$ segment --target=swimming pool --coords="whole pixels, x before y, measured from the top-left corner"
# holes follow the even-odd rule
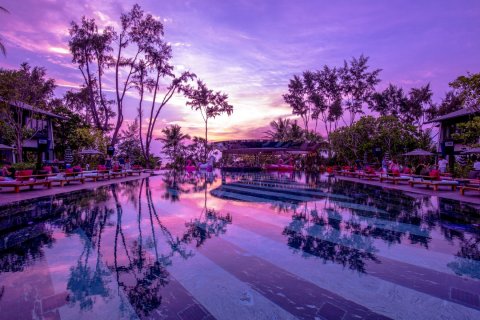
[[[22,202],[0,207],[0,319],[145,319],[387,319],[480,319],[480,218],[477,207],[461,202],[314,176],[270,173],[246,173],[191,175],[170,172],[164,175]]]

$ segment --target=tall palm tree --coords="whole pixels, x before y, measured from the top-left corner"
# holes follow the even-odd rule
[[[6,55],[6,49],[0,37],[0,50],[5,57]],[[0,6],[0,11],[4,12],[5,13],[9,13],[9,11],[5,8]]]
[[[287,140],[296,141],[294,142],[303,141],[305,138],[305,134],[304,136],[305,131],[302,127],[298,125],[296,120],[292,123],[287,133]]]
[[[290,120],[288,119],[279,118],[277,121],[274,121],[270,122],[271,130],[266,131],[265,134],[270,138],[274,140],[278,140],[283,141],[288,140],[289,133],[291,125]]]
[[[163,148],[169,156],[173,159],[175,159],[183,140],[190,139],[190,135],[182,133],[180,125],[175,124],[174,125],[168,126],[162,130],[163,136],[157,139],[163,142],[164,144]]]

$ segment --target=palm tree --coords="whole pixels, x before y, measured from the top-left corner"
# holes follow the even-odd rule
[[[287,133],[287,140],[295,141],[296,142],[305,140],[305,130],[297,124],[297,122],[295,119],[294,123],[292,123]]]
[[[0,40],[0,50],[5,57],[6,55],[6,49],[1,39]],[[7,13],[9,13],[9,11],[5,8],[0,6],[0,11]]]
[[[166,152],[171,158],[173,160],[178,156],[177,151],[178,152],[183,140],[190,139],[190,135],[182,133],[180,125],[174,124],[174,125],[168,126],[162,130],[163,136],[164,137],[156,138],[164,143],[163,148]]]
[[[288,137],[291,125],[290,120],[288,119],[279,118],[277,121],[274,121],[270,122],[271,130],[266,131],[265,134],[270,138],[274,140],[278,140],[283,141],[288,140]]]

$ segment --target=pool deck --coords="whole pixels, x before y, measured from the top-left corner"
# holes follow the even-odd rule
[[[466,192],[466,194],[462,196],[459,191],[452,191],[445,187],[435,192],[433,189],[421,186],[410,187],[408,183],[395,184],[387,182],[382,182],[374,180],[363,180],[355,178],[340,176],[334,177],[339,180],[344,180],[369,185],[376,186],[389,189],[399,190],[403,191],[407,193],[414,193],[424,195],[441,197],[442,198],[460,201],[469,203],[477,205],[480,205],[480,192],[474,191]]]
[[[35,186],[33,190],[23,189],[18,193],[13,192],[13,188],[0,188],[0,205],[2,205],[24,200],[28,200],[41,197],[65,193],[85,189],[91,189],[102,186],[108,185],[145,178],[151,175],[143,172],[140,176],[137,175],[120,178],[116,178],[107,180],[103,180],[95,182],[89,181],[82,184],[78,182],[73,182],[62,187],[56,186],[49,189],[42,186]]]

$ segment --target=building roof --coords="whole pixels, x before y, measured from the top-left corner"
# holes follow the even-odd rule
[[[232,140],[228,141],[223,141],[214,143],[214,147],[227,154],[247,154],[270,153],[289,153],[287,152],[306,153],[315,151],[319,148],[325,146],[325,143],[292,142],[294,141],[287,142],[268,140]]]
[[[67,119],[67,118],[38,108],[32,106],[23,102],[19,101],[11,101],[9,102],[4,99],[0,96],[0,102],[8,103],[13,106],[16,107],[29,111],[39,114],[45,115],[49,117],[61,119]]]
[[[16,148],[7,145],[1,144],[0,145],[0,150],[12,150]]]
[[[425,123],[427,123],[442,122],[448,120],[465,117],[471,115],[477,114],[478,112],[474,110],[468,108],[464,108],[459,110],[443,115],[433,119]]]

